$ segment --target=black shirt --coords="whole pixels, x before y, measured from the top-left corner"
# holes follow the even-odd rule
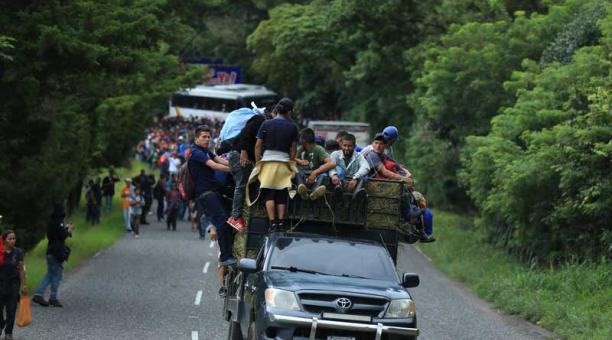
[[[255,155],[254,150],[258,131],[265,120],[265,116],[258,114],[249,119],[241,132],[238,144],[234,146],[233,150],[238,151],[246,150],[249,160],[254,163],[255,161]]]
[[[20,248],[14,247],[11,253],[5,251],[4,258],[4,264],[0,268],[0,280],[5,281],[19,280],[20,279],[18,266],[19,262],[24,261],[24,257],[23,252]]]
[[[263,139],[264,145],[264,150],[271,150],[284,152],[290,154],[292,144],[298,142],[299,133],[297,125],[290,120],[282,117],[276,117],[276,118],[266,121],[262,124],[257,135],[257,139]]]

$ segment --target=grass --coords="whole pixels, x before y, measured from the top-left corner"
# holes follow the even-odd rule
[[[552,331],[561,338],[582,339],[609,339],[612,332],[612,264],[604,259],[598,263],[586,263],[566,264],[558,268],[544,268],[526,265],[500,250],[482,242],[482,235],[473,226],[472,218],[436,211],[435,233],[438,241],[430,245],[420,245],[421,250],[431,258],[437,267],[469,286],[480,296],[492,302],[496,307],[509,313],[518,315]]]
[[[124,182],[120,181],[115,184],[115,193],[111,213],[105,213],[103,207],[101,213],[100,224],[92,226],[85,222],[85,205],[82,203],[80,208],[71,216],[66,219],[75,224],[72,238],[69,238],[66,243],[70,246],[71,250],[70,258],[64,265],[65,270],[69,270],[96,253],[111,246],[114,242],[125,234],[125,230],[123,218],[122,198],[120,196],[120,191],[124,186]],[[45,237],[35,247],[26,254],[25,259],[27,273],[28,293],[33,294],[46,272],[46,257],[47,241]],[[125,168],[117,169],[116,172],[121,179],[128,177],[132,177],[138,174],[141,168],[146,168],[146,164],[142,162],[132,161],[130,168]]]

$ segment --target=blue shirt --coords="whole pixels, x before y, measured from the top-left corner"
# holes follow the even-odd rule
[[[188,161],[188,164],[191,175],[196,184],[196,197],[199,197],[203,192],[212,190],[217,187],[217,182],[215,178],[215,173],[213,169],[209,167],[206,163],[208,160],[212,160],[217,156],[209,150],[206,150],[194,143],[191,147],[191,154]]]
[[[297,125],[290,120],[282,117],[276,117],[276,118],[263,122],[257,134],[257,139],[263,139],[264,150],[269,150],[278,151],[290,154],[292,144],[298,142],[299,133]]]

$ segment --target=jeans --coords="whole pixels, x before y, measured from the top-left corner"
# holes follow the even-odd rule
[[[50,300],[56,300],[58,296],[58,289],[61,281],[63,277],[63,272],[64,268],[62,263],[56,260],[56,258],[52,255],[48,254],[46,255],[47,265],[47,272],[44,277],[37,290],[36,291],[35,295],[43,296],[46,289],[49,285],[51,286],[50,293]]]
[[[0,332],[3,328],[6,334],[12,334],[15,321],[16,312],[19,298],[19,294],[20,280],[14,279],[16,280],[0,281]],[[4,317],[4,311],[6,308],[6,320]]]
[[[178,218],[180,221],[184,220],[184,217],[185,213],[188,209],[188,204],[182,201],[179,202]]]
[[[232,209],[231,216],[234,218],[238,218],[242,215],[244,207],[245,199],[245,193],[246,183],[252,167],[251,166],[243,167],[240,164],[240,153],[237,151],[233,151],[229,153],[229,164],[232,175],[234,179],[235,185]]]
[[[218,242],[220,250],[220,262],[225,261],[233,257],[232,251],[233,245],[233,234],[230,226],[226,222],[228,216],[217,193],[215,191],[198,198],[198,204],[201,209],[203,209],[203,213],[209,218],[216,229],[218,238]]]
[[[164,219],[164,199],[163,197],[157,199],[157,221],[160,221]]]
[[[112,204],[112,200],[113,196],[111,195],[106,195],[103,197],[105,204],[105,209],[106,213],[110,213],[111,212]]]
[[[123,208],[123,214],[125,226],[126,231],[130,231],[132,230],[131,225],[130,209],[129,207],[127,208]]]
[[[433,232],[433,215],[431,211],[427,208],[426,207],[423,214],[424,226],[424,230],[427,235],[431,235]]]
[[[205,215],[207,214],[202,214],[199,220],[198,227],[199,234],[200,238],[205,238],[207,231],[208,228],[211,223],[210,219]]]
[[[312,185],[311,189],[315,189],[320,186],[326,184],[329,177],[330,176],[326,173],[320,173],[316,178],[314,185]],[[298,185],[301,184],[306,184],[306,178],[309,177],[302,172],[300,170],[296,175],[296,180]]]

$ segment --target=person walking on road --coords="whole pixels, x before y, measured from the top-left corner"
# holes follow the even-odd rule
[[[164,200],[167,194],[166,183],[166,173],[161,173],[159,180],[155,185],[153,192],[153,196],[157,201],[157,221],[160,222],[164,219],[164,206],[165,202]]]
[[[166,214],[166,218],[167,230],[171,229],[176,232],[176,228],[178,213],[180,199],[180,195],[176,183],[172,183],[172,187],[168,192],[166,197],[167,203]]]
[[[131,223],[131,213],[130,202],[129,200],[131,195],[132,189],[132,178],[125,178],[125,185],[121,192],[121,196],[123,200],[122,205],[123,203],[123,213],[126,232],[132,232]]]
[[[4,245],[4,262],[0,267],[0,333],[5,332],[5,339],[12,340],[12,336],[21,285],[21,293],[27,296],[26,275],[24,265],[24,252],[19,248],[15,247],[16,238],[13,230],[5,230],[2,234]]]
[[[145,205],[145,199],[142,194],[142,190],[141,190],[140,186],[136,186],[135,190],[130,194],[129,203],[130,203],[131,223],[132,230],[135,238],[139,238],[140,236],[139,232],[140,228],[142,212]]]
[[[68,238],[72,236],[72,232],[74,225],[70,223],[65,224],[64,220],[65,216],[65,212],[63,204],[55,204],[53,212],[47,230],[47,235],[48,243],[46,255],[47,265],[47,272],[44,277],[32,299],[32,301],[46,307],[50,305],[56,307],[63,307],[58,298],[58,289],[63,276],[63,263],[68,259],[69,251],[64,241]],[[48,302],[43,297],[45,291],[50,284],[50,298]]]
[[[115,173],[113,169],[111,168],[108,175],[102,180],[102,193],[105,206],[105,212],[110,214],[112,206],[112,199],[115,193],[115,183],[119,181],[119,177]]]

